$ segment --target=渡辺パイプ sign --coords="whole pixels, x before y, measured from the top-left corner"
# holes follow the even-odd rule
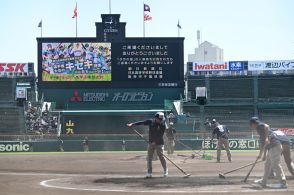
[[[248,70],[251,71],[255,71],[272,70],[294,70],[294,60],[273,60],[271,61],[249,61],[248,64]]]

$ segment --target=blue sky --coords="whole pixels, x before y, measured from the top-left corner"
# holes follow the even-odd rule
[[[197,43],[197,29],[201,30],[203,41],[207,40],[224,49],[224,60],[239,60],[294,59],[294,0],[289,0],[144,0],[150,7],[153,20],[146,23],[146,36],[157,37],[177,37],[177,23],[179,19],[182,27],[181,36],[185,38],[185,63],[189,54],[193,53]],[[40,37],[40,30],[37,26],[41,18],[43,22],[43,37],[75,37],[75,21],[72,17],[76,0],[0,0],[0,21],[1,29],[0,44],[0,62],[32,62],[37,63],[37,46],[36,37]],[[95,37],[95,22],[101,22],[100,14],[109,12],[108,0],[77,0],[78,6],[78,36],[83,37]],[[121,21],[126,22],[126,37],[142,37],[142,32],[143,0],[112,0],[112,13],[121,13]]]

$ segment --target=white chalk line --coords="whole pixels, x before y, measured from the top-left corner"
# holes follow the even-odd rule
[[[48,188],[52,188],[68,190],[90,191],[107,192],[119,192],[146,193],[222,193],[222,194],[226,193],[230,193],[233,191],[231,190],[204,190],[192,188],[190,188],[186,190],[162,190],[152,190],[148,189],[148,190],[126,189],[109,189],[104,186],[100,188],[99,187],[95,188],[72,187],[60,186],[54,184],[50,184],[50,182],[59,183],[63,181],[64,180],[72,179],[72,177],[68,178],[61,178],[46,180],[40,182],[40,185]],[[253,190],[255,189],[238,190],[234,188],[234,192],[243,193],[254,193],[275,192],[294,192],[294,189],[283,189],[279,190],[271,189]],[[215,185],[212,187],[216,187]],[[121,187],[124,188],[126,187]]]
[[[208,190],[194,189],[193,187],[193,190],[189,189],[185,190],[152,190],[148,189],[148,190],[125,189],[109,189],[104,187],[102,188],[91,188],[75,187],[59,186],[55,184],[49,184],[53,182],[59,183],[63,180],[72,179],[73,177],[82,176],[87,177],[91,176],[100,177],[110,177],[108,176],[126,178],[140,177],[137,175],[132,175],[134,176],[126,175],[113,175],[115,174],[109,175],[87,174],[82,174],[60,173],[46,173],[24,172],[0,172],[0,175],[4,175],[25,176],[58,176],[67,177],[65,178],[57,178],[46,180],[41,181],[39,184],[40,185],[47,188],[51,188],[67,190],[87,191],[110,192],[123,192],[146,193],[198,193],[230,193],[233,191],[229,190]],[[294,192],[294,189],[280,189],[282,190],[268,189],[256,190],[252,189],[240,190],[234,189],[234,192],[243,193],[253,193],[276,192]]]

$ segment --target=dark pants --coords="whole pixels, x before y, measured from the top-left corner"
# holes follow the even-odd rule
[[[167,170],[167,166],[166,161],[163,155],[163,145],[155,145],[149,144],[148,148],[147,161],[147,172],[150,174],[152,174],[152,164],[153,156],[155,152],[156,151],[160,161],[165,172]]]
[[[231,157],[231,153],[229,147],[229,143],[228,139],[220,138],[218,139],[217,148],[217,159],[218,163],[220,160],[221,152],[223,145],[227,153],[228,160],[230,161],[232,160]]]

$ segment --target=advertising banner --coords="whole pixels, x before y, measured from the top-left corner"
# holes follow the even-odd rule
[[[46,141],[39,140],[41,141],[23,142],[16,142],[4,141],[0,142],[0,153],[3,152],[55,152],[60,151],[60,141],[56,140],[44,140]],[[90,151],[117,151],[122,150],[122,140],[120,136],[115,139],[107,140],[99,140],[91,139],[89,146]],[[258,140],[250,139],[230,139],[229,145],[231,150],[255,150],[259,149],[259,145]],[[179,140],[194,149],[199,149],[203,148],[212,150],[216,150],[217,146],[216,144],[216,140],[212,143],[208,140],[201,139],[197,140],[192,139],[190,140]],[[83,151],[83,139],[78,140],[63,140],[63,150],[67,152]],[[126,150],[131,151],[142,151],[146,149],[146,144],[143,140],[139,140],[130,138],[125,141],[125,146]],[[176,150],[184,150],[188,149],[179,144],[176,143]]]
[[[231,150],[254,150],[259,149],[259,144],[258,140],[250,139],[229,139],[229,146]],[[217,149],[217,140],[215,140],[211,142],[211,140],[202,140],[202,148],[209,149]]]
[[[10,74],[11,73],[28,73],[28,63],[0,63],[0,76],[6,76]]]
[[[195,72],[199,72],[216,71],[227,71],[229,70],[229,66],[227,62],[193,62],[193,71]]]
[[[0,152],[26,152],[30,151],[30,145],[28,143],[18,142],[0,142]]]
[[[245,62],[246,61],[231,61],[227,62],[229,63],[229,70],[232,71],[242,71],[244,70]]]
[[[16,98],[19,99],[26,99],[26,88],[24,87],[16,87]]]
[[[294,70],[294,60],[273,60],[271,61],[249,61],[248,64],[248,70],[251,71],[263,71],[270,70],[268,71],[277,70]]]
[[[264,61],[249,61],[248,64],[248,70],[251,71],[262,71],[264,68],[264,63],[265,65]]]
[[[294,60],[276,60],[272,61],[265,61],[265,65],[264,70],[294,70]]]
[[[64,43],[60,42],[58,43],[42,43],[42,77],[43,81],[111,81],[111,43],[96,43],[80,42]]]
[[[278,128],[275,130],[279,130],[283,132],[289,136],[294,136],[294,128]]]

